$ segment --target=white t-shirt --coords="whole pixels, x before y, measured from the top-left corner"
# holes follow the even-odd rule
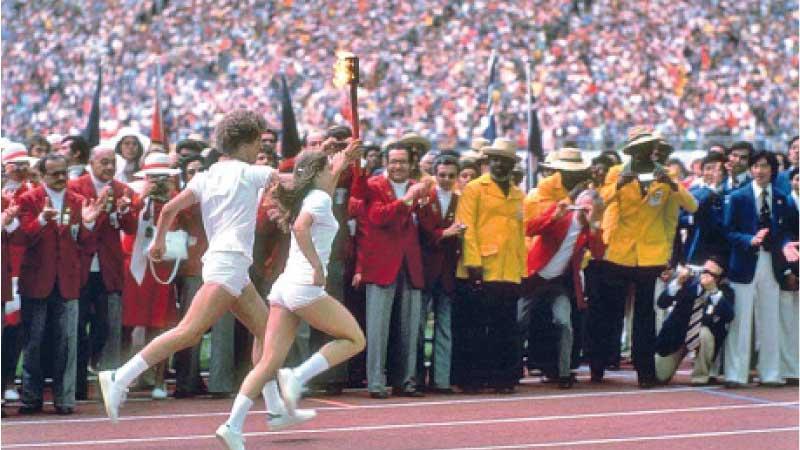
[[[312,215],[311,236],[314,247],[319,257],[326,275],[333,241],[339,228],[339,224],[332,211],[332,200],[328,193],[314,188],[306,196],[303,201],[300,212],[305,211]],[[285,269],[282,276],[289,282],[308,285],[313,284],[313,269],[310,263],[300,249],[293,232],[292,235],[289,253]]]
[[[240,252],[252,261],[255,228],[260,190],[267,185],[274,172],[271,167],[250,165],[237,159],[217,162],[207,171],[196,174],[187,185],[187,189],[192,191],[201,206],[203,224],[209,243],[206,254],[213,252]]]

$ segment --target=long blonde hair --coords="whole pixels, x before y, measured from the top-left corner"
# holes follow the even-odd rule
[[[305,150],[296,157],[292,180],[289,186],[280,183],[272,190],[272,195],[278,206],[280,213],[277,222],[280,228],[285,232],[289,232],[299,213],[303,201],[306,196],[315,186],[314,181],[319,173],[324,170],[328,163],[327,155],[322,151]]]

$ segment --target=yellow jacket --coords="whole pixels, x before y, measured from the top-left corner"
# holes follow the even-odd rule
[[[456,215],[456,221],[467,226],[463,242],[463,250],[457,272],[458,278],[468,278],[466,267],[483,267],[483,281],[501,281],[519,283],[526,273],[526,251],[523,238],[523,213],[522,208],[524,193],[517,187],[512,185],[507,198],[502,191],[491,179],[490,174],[485,174],[471,182],[465,187],[458,204]]]
[[[524,201],[524,219],[526,223],[531,220],[537,217],[549,208],[549,207],[563,199],[568,198],[569,192],[562,186],[561,173],[557,172],[552,175],[545,178],[540,181],[536,189],[527,195]]]
[[[692,214],[697,208],[696,200],[685,188],[678,183],[678,191],[673,191],[667,184],[654,181],[650,185],[646,195],[642,198],[638,181],[634,180],[617,190],[616,185],[623,166],[619,165],[612,168],[606,178],[606,183],[601,191],[601,195],[606,203],[602,226],[607,247],[605,259],[616,264],[633,267],[640,266],[659,266],[667,264],[671,255],[673,241],[677,224],[679,208],[682,207]]]

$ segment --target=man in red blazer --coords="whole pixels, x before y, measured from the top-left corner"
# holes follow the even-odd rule
[[[78,348],[76,398],[81,401],[87,399],[87,366],[93,361],[96,366],[101,361],[106,368],[119,366],[122,326],[122,309],[120,297],[124,278],[124,258],[120,241],[120,230],[130,234],[135,233],[136,216],[130,206],[133,192],[127,185],[114,179],[116,164],[114,148],[101,145],[91,150],[88,169],[84,175],[69,181],[67,188],[87,199],[105,198],[94,229],[96,253],[84,253],[81,262],[83,287],[79,298]],[[91,325],[91,331],[87,334],[86,327],[88,321]]]
[[[451,320],[451,306],[456,283],[456,270],[460,251],[459,238],[466,229],[454,220],[459,196],[454,190],[459,171],[458,159],[454,156],[445,155],[437,158],[434,162],[432,170],[436,185],[422,201],[423,205],[419,211],[419,219],[422,230],[422,253],[426,283],[422,298],[422,319],[420,323],[420,335],[418,351],[418,382],[424,383],[425,379],[423,343],[428,308],[433,304],[434,322],[432,369],[429,382],[434,392],[445,393],[452,393],[450,382],[452,347]]]
[[[373,398],[388,398],[385,375],[386,357],[392,309],[396,292],[400,298],[399,317],[400,334],[398,347],[401,355],[402,366],[396,384],[396,394],[408,396],[422,396],[416,388],[417,345],[421,309],[420,292],[424,285],[417,220],[418,202],[430,188],[430,182],[415,183],[409,178],[411,167],[411,151],[398,141],[387,147],[387,170],[385,174],[372,177],[368,180],[365,201],[368,206],[363,239],[359,246],[362,281],[366,284],[367,328],[367,370],[368,390]]]
[[[77,352],[78,302],[81,285],[81,264],[82,252],[94,252],[94,225],[102,207],[101,200],[90,202],[67,188],[67,159],[60,154],[49,154],[39,161],[38,168],[43,177],[44,185],[25,194],[19,200],[20,237],[26,246],[19,283],[22,300],[22,320],[25,337],[23,367],[23,389],[21,414],[32,414],[42,410],[43,373],[41,366],[41,354],[46,332],[51,333],[54,342],[46,344],[52,346],[55,408],[58,414],[72,414],[75,403],[75,383]]]
[[[570,388],[574,380],[570,372],[573,335],[571,317],[570,286],[574,291],[577,306],[581,311],[587,307],[580,275],[582,261],[587,247],[597,259],[602,257],[603,247],[602,236],[594,213],[601,210],[599,195],[594,191],[588,190],[579,195],[573,208],[567,199],[551,206],[540,215],[531,219],[526,226],[526,234],[531,237],[538,236],[528,254],[528,278],[525,284],[523,297],[518,304],[518,314],[523,340],[527,337],[531,311],[538,302],[550,303],[554,323],[560,331],[558,368],[560,388]]]

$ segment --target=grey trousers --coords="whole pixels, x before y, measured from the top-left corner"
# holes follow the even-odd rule
[[[100,365],[103,370],[109,370],[121,366],[122,362],[122,307],[121,294],[118,292],[107,293],[108,313],[108,333],[105,344],[100,356]]]
[[[24,333],[23,380],[22,401],[27,406],[40,406],[43,402],[43,393],[44,375],[41,364],[42,345],[51,345],[53,359],[53,385],[55,405],[61,407],[75,407],[75,399],[77,360],[77,342],[79,307],[77,299],[65,300],[60,297],[56,287],[52,295],[46,299],[22,298],[22,321]],[[53,342],[45,342],[48,331]]]
[[[548,302],[551,306],[553,322],[558,328],[560,333],[558,367],[560,377],[566,377],[570,376],[571,357],[573,340],[573,332],[571,324],[571,306],[569,297],[565,288],[556,281],[543,285],[537,286],[518,301],[518,319],[523,341],[527,339],[529,326],[531,319],[531,311],[538,302]],[[533,344],[529,342],[529,347]]]
[[[367,368],[368,392],[378,392],[386,389],[386,361],[393,304],[397,293],[400,302],[398,310],[399,339],[398,346],[401,365],[397,384],[403,387],[416,387],[415,382],[421,308],[420,291],[411,287],[405,270],[402,270],[393,284],[386,286],[366,284]]]
[[[176,374],[176,390],[184,392],[195,392],[200,386],[200,356],[201,342],[196,345],[183,350],[174,355],[174,363]],[[191,276],[189,277],[183,277],[179,297],[180,301],[179,310],[179,315],[182,319],[187,312],[194,296],[203,283],[201,276]]]
[[[231,393],[237,390],[236,375],[235,346],[234,337],[236,320],[232,313],[226,312],[212,328],[211,335],[211,347],[209,365],[208,392],[212,393]]]
[[[425,383],[424,353],[425,333],[429,311],[433,312],[434,316],[433,339],[433,349],[429,382],[433,387],[443,389],[450,387],[450,379],[452,356],[452,338],[451,321],[452,301],[450,297],[443,292],[434,290],[433,292],[424,292],[421,297],[421,315],[419,337],[417,377],[417,382],[421,384]]]

